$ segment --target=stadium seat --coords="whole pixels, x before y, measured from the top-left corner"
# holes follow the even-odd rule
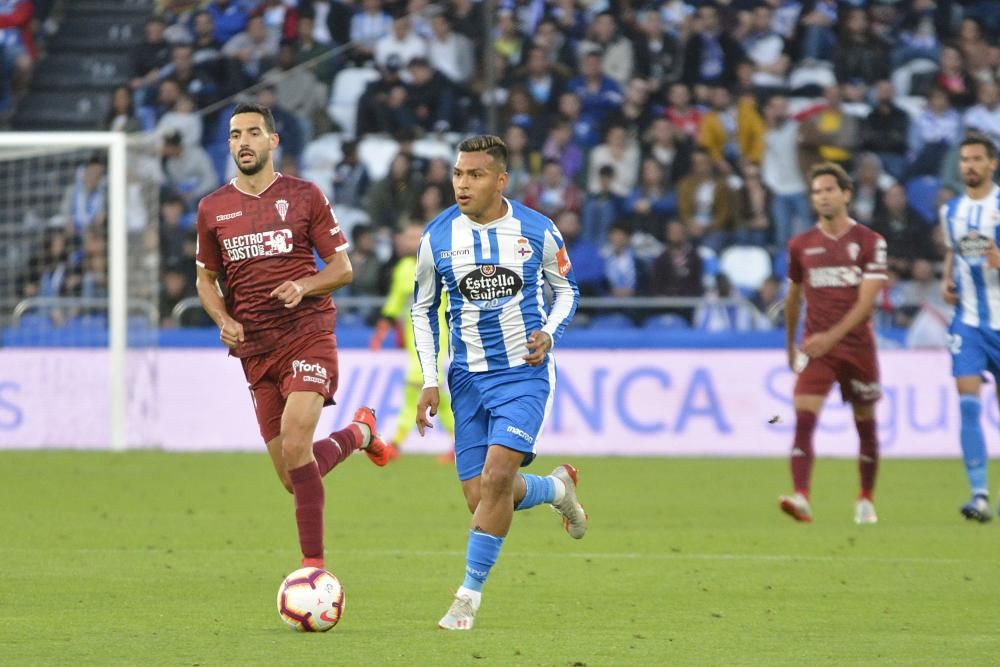
[[[327,114],[341,129],[346,137],[355,137],[358,102],[365,89],[370,82],[379,79],[380,75],[376,69],[367,67],[352,67],[341,70],[336,76],[333,82],[330,99],[327,109]]]
[[[303,170],[334,170],[343,157],[342,148],[342,137],[336,133],[326,133],[314,139],[306,145],[302,157]]]
[[[634,323],[630,318],[623,314],[619,313],[609,313],[594,316],[591,320],[591,329],[635,329]]]
[[[358,143],[358,157],[365,166],[372,181],[381,180],[388,174],[391,162],[399,150],[399,144],[393,139],[385,136],[367,135]]]
[[[456,153],[454,147],[446,141],[427,138],[422,138],[413,142],[412,151],[415,157],[423,158],[428,160],[437,159],[442,159],[446,161],[450,164],[455,158]]]
[[[911,85],[914,75],[937,71],[939,67],[938,63],[933,60],[921,58],[909,62],[893,71],[891,75],[891,80],[895,93],[897,97],[908,96],[911,94]]]
[[[918,213],[925,222],[933,223],[937,217],[937,198],[941,185],[940,179],[933,176],[921,176],[909,180],[905,185],[907,199],[911,208]]]
[[[831,66],[820,64],[813,65],[802,65],[794,69],[789,76],[789,86],[795,95],[808,95],[819,94],[827,87],[837,83]]]
[[[757,290],[773,271],[770,254],[763,248],[756,246],[731,246],[723,251],[719,260],[719,267],[721,272],[727,275],[734,286],[742,290]]]
[[[656,331],[677,330],[685,330],[690,328],[688,321],[678,314],[670,313],[651,317],[644,322],[642,328],[644,330]]]
[[[698,254],[702,262],[702,280],[703,286],[707,289],[712,288],[715,284],[715,279],[719,271],[719,261],[717,253],[711,248],[703,245],[697,247]]]
[[[301,177],[312,182],[317,185],[326,197],[334,204],[333,189],[334,172],[332,169],[304,168],[301,172]]]

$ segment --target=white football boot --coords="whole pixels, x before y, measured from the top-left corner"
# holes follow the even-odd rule
[[[587,530],[588,517],[578,500],[576,491],[577,479],[577,470],[569,464],[559,465],[550,475],[560,480],[565,485],[565,492],[563,498],[558,502],[552,503],[552,507],[562,516],[564,526],[567,532],[575,539],[583,538]]]
[[[813,518],[809,501],[805,496],[799,493],[789,496],[783,496],[779,497],[779,506],[781,510],[799,522],[812,522]]]
[[[470,596],[458,594],[455,597],[447,613],[441,619],[438,624],[439,628],[450,630],[470,630],[472,629],[477,608],[473,600]]]
[[[861,498],[857,500],[855,507],[854,522],[859,525],[864,524],[873,524],[877,523],[878,519],[875,509],[874,504],[868,499]]]

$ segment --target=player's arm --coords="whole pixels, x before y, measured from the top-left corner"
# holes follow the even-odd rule
[[[216,236],[209,224],[210,215],[204,211],[205,205],[203,200],[199,204],[196,224],[197,242],[195,255],[196,267],[196,289],[203,307],[220,329],[220,339],[228,348],[235,348],[246,339],[242,324],[231,317],[226,307],[218,281],[219,271],[223,265],[222,253]]]
[[[420,363],[424,382],[417,409],[416,424],[422,437],[426,428],[432,427],[428,413],[432,416],[436,415],[439,402],[438,380],[439,328],[438,310],[441,299],[441,287],[440,276],[436,268],[430,243],[430,235],[425,232],[422,238],[418,249],[411,317],[415,346]]]
[[[284,282],[271,292],[271,296],[282,301],[286,308],[292,308],[299,304],[304,297],[324,296],[352,282],[353,274],[351,263],[347,252],[349,244],[334,216],[332,207],[317,186],[311,185],[309,190],[310,202],[312,207],[309,224],[309,237],[313,247],[326,262],[326,266],[316,274]]]
[[[271,296],[283,301],[286,308],[292,308],[298,305],[304,297],[323,296],[351,283],[353,279],[353,269],[346,249],[324,258],[326,265],[323,269],[314,275],[290,281],[285,281],[271,292]]]
[[[568,253],[562,238],[553,225],[544,235],[544,240],[542,269],[546,280],[553,291],[553,302],[547,321],[540,331],[530,333],[527,345],[530,353],[522,358],[530,365],[537,366],[544,362],[546,356],[564,332],[576,311],[579,300],[579,292]]]
[[[851,331],[871,316],[875,308],[877,298],[885,284],[885,277],[869,277],[863,279],[860,285],[857,298],[854,304],[838,323],[826,331],[811,335],[803,343],[802,349],[809,357],[814,358],[823,356]]]
[[[220,329],[220,339],[228,348],[235,348],[246,339],[242,324],[233,319],[228,312],[218,282],[218,273],[198,264],[197,269],[196,284],[197,292],[203,307]]]
[[[943,300],[948,304],[953,305],[958,304],[958,297],[953,273],[954,267],[954,252],[950,248],[945,251],[943,263],[943,270],[941,287]]]
[[[958,302],[957,287],[954,281],[954,251],[951,232],[948,219],[949,205],[945,204],[939,208],[939,217],[945,249],[941,287],[943,300],[950,305],[956,305]]]
[[[802,290],[799,282],[789,280],[784,302],[785,333],[787,357],[789,366],[792,370],[796,370],[796,339],[801,313]]]
[[[375,331],[369,345],[372,350],[380,350],[384,340],[400,319],[404,312],[413,292],[414,276],[412,272],[407,269],[412,265],[405,259],[397,263],[393,271],[389,292],[381,310],[381,316],[376,326]]]

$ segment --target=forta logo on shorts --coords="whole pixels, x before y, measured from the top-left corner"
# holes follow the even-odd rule
[[[299,372],[305,376],[305,381],[314,381],[318,383],[324,383],[328,377],[327,369],[317,362],[312,363],[302,360],[296,360],[292,362],[293,377],[298,377]]]

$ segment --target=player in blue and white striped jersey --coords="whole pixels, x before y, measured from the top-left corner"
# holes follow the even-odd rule
[[[942,288],[945,300],[956,306],[950,329],[949,344],[959,397],[961,418],[960,441],[972,497],[960,510],[966,518],[984,522],[989,521],[992,515],[988,497],[987,454],[982,430],[980,396],[983,372],[989,370],[996,382],[1000,382],[1000,253],[996,246],[1000,229],[1000,189],[991,180],[998,165],[996,144],[986,135],[970,132],[960,144],[959,167],[965,187],[965,194],[955,198],[941,208],[941,222],[947,247]]]
[[[583,537],[588,519],[576,496],[576,469],[563,464],[546,477],[517,473],[534,458],[537,439],[551,405],[555,381],[555,362],[549,353],[574,314],[579,295],[564,242],[551,220],[522,204],[502,197],[507,180],[508,150],[500,138],[484,134],[461,142],[452,177],[457,203],[435,218],[426,228],[419,247],[412,318],[416,346],[425,380],[416,416],[421,436],[438,408],[438,310],[443,286],[447,291],[450,341],[453,357],[447,377],[455,420],[455,451],[457,471],[473,520],[468,542],[465,580],[439,627],[456,630],[471,630],[486,578],[495,563],[515,511],[550,502],[560,513],[571,537]],[[544,286],[547,282],[553,293],[552,308],[546,309]]]

